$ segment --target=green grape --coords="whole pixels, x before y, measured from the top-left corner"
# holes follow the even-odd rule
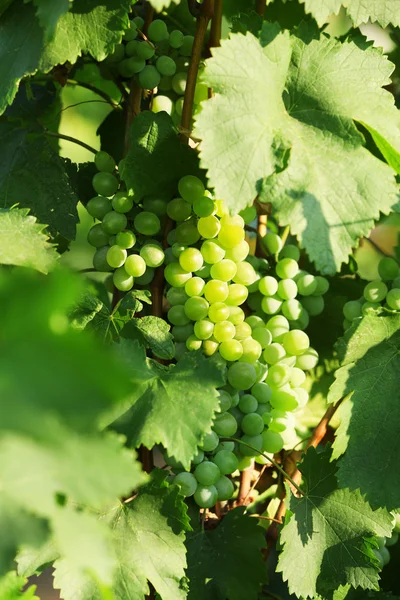
[[[190,323],[189,324],[182,326],[174,326],[171,331],[172,334],[176,342],[186,342],[187,339],[192,335],[193,335],[193,325],[194,324]]]
[[[218,239],[222,246],[227,249],[235,247],[235,246],[245,239],[245,232],[243,228],[239,225],[235,224],[229,224],[222,226],[222,223],[220,226],[220,230],[218,234]],[[208,217],[209,219],[212,217]]]
[[[264,313],[269,315],[273,315],[277,313],[281,309],[282,305],[282,301],[277,294],[273,296],[263,296],[261,303],[261,307]],[[294,302],[294,300],[288,302]]]
[[[228,452],[233,453],[235,448],[235,442],[229,441],[223,441],[219,443],[217,449],[216,447],[216,452],[224,451]]]
[[[146,64],[144,59],[138,56],[132,56],[123,60],[118,64],[118,71],[121,77],[129,79],[133,77],[134,75],[143,71]]]
[[[214,324],[208,319],[203,319],[197,321],[194,325],[194,332],[198,339],[205,340],[209,339],[213,334],[214,328]]]
[[[201,445],[200,444],[200,449],[204,451],[205,452],[210,452],[214,451],[217,447],[219,443],[219,438],[217,434],[213,431],[210,431],[212,432],[206,434]]]
[[[394,310],[400,310],[400,289],[396,288],[394,288],[388,292],[386,299],[386,301],[389,307]]]
[[[181,31],[177,30],[173,30],[169,35],[169,44],[172,48],[177,49],[179,49],[182,45],[184,41],[184,35]]]
[[[97,196],[88,201],[86,208],[88,212],[92,217],[102,220],[106,213],[112,210],[111,203],[109,199],[101,196]]]
[[[281,238],[276,234],[272,232],[268,232],[262,239],[264,245],[270,254],[275,254],[279,253],[282,249],[283,245]]]
[[[172,88],[172,77],[164,77],[166,76],[162,77],[158,86],[158,90],[162,92],[166,92],[171,90]],[[179,114],[177,110],[176,109],[176,104],[175,106],[175,114]]]
[[[236,326],[244,322],[245,317],[245,313],[244,312],[240,307],[236,306],[229,306],[229,315],[228,320],[229,320]]]
[[[244,303],[248,297],[248,291],[247,287],[241,284],[234,283],[228,286],[228,294],[226,302],[229,306],[238,306]]]
[[[126,29],[123,36],[123,40],[128,42],[135,39],[138,35],[138,31],[136,25],[133,21],[131,21],[127,30]]]
[[[185,312],[183,305],[175,305],[170,308],[167,315],[169,322],[175,325],[179,326],[183,326],[189,323],[190,321]]]
[[[171,249],[172,253],[175,258],[179,259],[180,254],[188,247],[182,244],[174,243]]]
[[[155,52],[155,48],[152,44],[145,40],[140,42],[139,43],[136,48],[136,52],[139,59],[144,61],[148,60],[154,56]]]
[[[178,242],[187,245],[194,245],[200,238],[200,234],[197,229],[196,225],[193,221],[189,220],[179,224],[176,230],[177,234],[176,234]]]
[[[143,210],[155,214],[159,217],[161,217],[167,214],[167,210],[168,202],[164,199],[153,196],[148,196],[144,198],[142,205],[143,205]],[[160,96],[156,96],[154,99],[155,100],[161,97]]]
[[[378,269],[379,275],[383,281],[393,280],[400,275],[400,269],[399,265],[396,260],[390,257],[385,257],[379,262]]]
[[[237,271],[237,265],[232,261],[228,259],[222,259],[222,260],[212,265],[210,270],[210,274],[212,278],[227,282],[231,280],[235,275]]]
[[[299,401],[296,392],[289,387],[289,389],[282,388],[274,390],[270,402],[271,406],[281,411],[292,411],[299,407]]]
[[[133,205],[133,200],[131,196],[127,196],[125,192],[117,192],[112,200],[112,207],[116,212],[121,213],[128,213],[132,209]]]
[[[92,184],[95,191],[99,196],[106,196],[108,197],[114,195],[118,189],[119,185],[118,179],[110,173],[106,172],[100,172],[95,174],[92,180]]]
[[[185,285],[185,292],[186,292],[188,296],[192,297],[193,296],[201,296],[203,293],[205,285],[205,280],[199,277],[193,277],[187,281]]]
[[[234,473],[238,468],[238,460],[236,456],[232,451],[225,450],[221,450],[216,453],[212,460],[217,466],[219,470],[222,475],[226,475]],[[232,443],[230,442],[224,442],[227,443]]]
[[[259,455],[262,450],[262,438],[261,434],[254,436],[250,436],[245,434],[241,437],[242,442],[239,447],[241,453],[245,456],[253,457]]]
[[[187,79],[187,74],[184,72],[178,72],[173,76],[172,81],[172,88],[175,93],[182,96],[185,94]]]
[[[219,346],[218,342],[213,338],[209,338],[211,339],[204,340],[202,345],[203,351],[206,356],[210,356],[214,355],[217,351],[219,347]]]
[[[186,314],[191,320],[195,321],[199,321],[204,319],[208,316],[209,304],[205,298],[197,296],[193,296],[188,298],[189,299],[185,302],[184,309]]]
[[[196,271],[202,267],[204,260],[200,250],[193,248],[186,248],[179,256],[179,262],[182,268],[187,271],[190,272]]]
[[[205,196],[196,199],[193,203],[193,209],[195,213],[198,217],[207,217],[213,214],[215,207],[214,202],[210,197]]]
[[[298,263],[294,260],[289,258],[285,258],[280,260],[279,260],[276,266],[276,272],[278,276],[282,279],[293,279],[299,271]]]
[[[184,287],[186,282],[192,277],[191,273],[186,271],[181,267],[179,263],[170,263],[165,267],[164,275],[166,280],[171,286],[176,287]]]
[[[144,26],[144,20],[142,17],[138,16],[137,16],[133,18],[132,21],[136,26],[138,30],[142,31]]]
[[[109,240],[109,236],[104,230],[101,224],[96,224],[89,230],[87,238],[88,243],[93,246],[97,248],[101,248],[103,246],[107,245]]]
[[[218,501],[226,501],[233,497],[234,491],[234,485],[229,478],[225,476],[221,476],[219,480],[215,484],[215,488],[217,489],[218,497]]]
[[[93,265],[96,271],[103,272],[107,272],[113,270],[110,266],[107,261],[107,254],[109,247],[108,245],[97,249],[93,257]]]
[[[152,90],[157,87],[160,81],[161,77],[158,71],[154,66],[150,65],[146,65],[140,72],[138,77],[140,86],[142,89]]]
[[[242,240],[242,241],[232,248],[226,248],[225,258],[232,260],[237,263],[242,261],[246,259],[249,253],[250,249],[249,245],[246,240]]]
[[[237,264],[237,268],[236,273],[233,278],[233,281],[238,284],[243,284],[241,285],[249,286],[256,281],[257,276],[253,267],[247,262],[242,262]]]
[[[295,299],[291,299],[293,300],[288,300],[283,302],[282,307],[282,312],[285,317],[289,320],[293,321],[299,319],[302,312],[303,308],[300,302]]]
[[[198,485],[196,491],[194,495],[194,499],[197,505],[202,508],[210,508],[215,505],[218,500],[218,491],[214,485],[210,486],[206,486]]]
[[[396,278],[395,278],[392,283],[392,288],[400,288],[400,276]]]
[[[239,402],[238,406],[241,412],[245,414],[248,414],[256,412],[258,406],[258,402],[256,398],[251,394],[244,394],[239,398]]]
[[[194,476],[198,482],[202,485],[208,486],[212,485],[220,478],[221,474],[218,466],[213,462],[205,461],[198,464],[194,472]]]
[[[111,235],[115,235],[127,227],[127,218],[124,214],[118,213],[114,211],[110,211],[105,215],[103,219],[102,226],[105,232]]]
[[[114,271],[113,276],[113,283],[116,288],[121,291],[126,292],[130,290],[133,286],[134,280],[132,276],[128,275],[123,266]]]
[[[230,312],[229,307],[225,303],[221,302],[216,302],[212,304],[211,303],[208,314],[210,320],[215,323],[227,320],[229,316]]]
[[[176,72],[176,63],[171,57],[167,56],[160,56],[156,62],[156,67],[159,72],[162,76],[173,76]]]
[[[124,57],[125,53],[125,48],[124,44],[121,43],[116,45],[114,50],[111,54],[107,56],[106,63],[117,63],[121,61]]]
[[[201,348],[202,344],[202,340],[200,340],[193,334],[187,338],[186,343],[186,347],[189,351],[193,351],[198,350]]]
[[[246,390],[252,387],[256,381],[256,372],[254,366],[249,363],[237,362],[229,367],[228,372],[228,381],[231,386],[236,389],[241,390]]]
[[[298,262],[300,258],[300,251],[298,247],[293,245],[287,244],[289,245],[284,246],[280,252],[279,253],[279,259],[288,258],[290,258]]]
[[[303,371],[297,367],[293,367],[292,370],[290,378],[290,384],[293,388],[297,388],[299,387],[305,382],[306,378],[304,371]]]
[[[278,433],[270,430],[266,430],[261,434],[262,438],[262,450],[268,453],[275,454],[281,451],[284,445],[283,437]]]
[[[137,231],[143,235],[147,235],[148,236],[157,234],[161,228],[160,220],[156,214],[145,211],[143,211],[137,215],[134,220],[134,226]]]
[[[274,387],[281,387],[289,381],[291,373],[291,368],[284,364],[279,363],[272,365],[269,369],[266,381],[268,384]]]
[[[221,437],[232,437],[236,433],[238,426],[237,422],[233,415],[228,412],[226,413],[218,414],[215,419],[213,426],[214,431]]]
[[[181,304],[183,305],[186,301],[188,298],[188,296],[185,291],[182,287],[178,288],[174,287],[171,287],[168,291],[166,295],[166,298],[170,305],[173,306]]]
[[[144,260],[140,255],[132,254],[126,258],[124,267],[127,273],[133,277],[137,278],[141,276],[145,273],[146,269],[146,264]]]
[[[296,394],[298,405],[301,409],[302,408],[307,404],[309,398],[309,394],[308,393],[304,388],[300,387],[293,387],[292,391]]]
[[[387,286],[383,282],[379,280],[375,280],[367,284],[364,289],[364,297],[367,302],[380,302],[385,299],[388,290]]]
[[[197,227],[200,234],[203,238],[209,239],[214,238],[219,234],[221,226],[220,222],[216,216],[212,215],[206,217],[202,217],[198,220]]]
[[[229,321],[220,321],[215,324],[213,334],[215,339],[219,342],[224,342],[233,339],[235,334],[235,326]]]
[[[181,117],[183,112],[184,98],[182,97],[180,97],[176,100],[175,105],[175,113],[180,117]],[[201,215],[199,216],[203,216],[205,215]],[[195,213],[197,214],[196,210]]]
[[[216,280],[211,280],[206,283],[204,290],[204,295],[211,305],[216,302],[224,302],[228,297],[228,287],[227,283],[222,281]]]
[[[170,115],[172,115],[174,111],[174,104],[171,98],[167,96],[157,94],[157,95],[153,97],[151,108],[152,112],[158,113],[163,111]]]
[[[324,309],[325,304],[324,300],[322,296],[307,296],[303,297],[301,301],[303,308],[307,310],[308,314],[312,316],[316,316],[322,313]]]
[[[264,320],[260,317],[256,315],[251,315],[245,319],[245,321],[252,329],[253,330],[257,328],[264,327],[265,325]]]
[[[194,37],[190,35],[186,35],[180,48],[180,54],[184,56],[189,56],[191,55],[194,41]]]
[[[242,341],[248,338],[252,335],[252,330],[248,323],[242,322],[235,327],[235,339]]]
[[[140,44],[140,42],[139,41],[135,39],[128,42],[125,47],[125,52],[126,56],[131,57],[136,56],[137,54],[137,50]]]
[[[133,247],[136,243],[136,238],[135,234],[131,231],[129,230],[125,230],[127,231],[121,231],[116,234],[116,244],[122,248],[124,249],[128,249]]]
[[[325,278],[321,276],[316,276],[315,279],[317,283],[317,287],[313,295],[316,296],[322,295],[326,293],[329,289],[329,281]]]
[[[205,240],[202,244],[200,250],[205,261],[210,264],[215,264],[224,259],[225,254],[225,250],[219,245],[217,241]]]
[[[127,257],[127,251],[121,248],[117,245],[112,245],[109,249],[107,253],[107,261],[110,266],[114,268],[118,268],[124,265],[125,261]]]
[[[203,197],[205,192],[205,188],[202,182],[198,177],[190,175],[186,175],[179,180],[178,185],[178,189],[181,197],[185,200],[191,204],[193,204],[195,200]]]
[[[148,26],[148,36],[151,41],[156,42],[160,42],[164,40],[169,38],[168,30],[165,22],[160,19],[156,19]]]
[[[153,280],[155,275],[155,271],[152,267],[148,267],[143,275],[139,276],[140,277],[135,278],[138,285],[143,285],[143,286],[147,285]]]
[[[270,365],[275,364],[283,359],[286,355],[286,351],[284,347],[279,343],[274,342],[265,348],[263,352],[263,357],[266,363]]]
[[[397,532],[393,532],[390,538],[386,538],[386,546],[390,547],[398,543],[399,535]]]
[[[362,314],[362,304],[361,302],[357,300],[358,301],[348,301],[343,307],[343,313],[346,319],[348,319],[350,322],[355,319],[360,317]]]
[[[243,348],[240,342],[234,339],[230,339],[232,340],[222,341],[220,344],[218,349],[221,356],[226,360],[231,362],[236,361],[240,359],[243,353]]]
[[[272,390],[269,385],[263,382],[257,382],[252,386],[251,391],[251,395],[256,399],[258,403],[263,404],[268,404],[271,398],[272,394]],[[250,412],[256,412],[254,410]]]
[[[305,371],[313,369],[317,365],[319,358],[318,354],[316,350],[310,347],[301,355],[297,357],[296,362],[296,367]]]
[[[297,285],[299,293],[304,296],[309,296],[316,292],[317,288],[317,280],[313,275],[309,274],[305,274],[297,279]]]
[[[290,279],[282,279],[278,284],[278,296],[284,300],[290,300],[295,298],[297,294],[298,289],[296,284],[297,283]]]
[[[266,327],[271,333],[274,341],[280,342],[285,334],[289,331],[290,327],[289,322],[283,315],[277,315],[270,318],[266,325]]]
[[[362,305],[362,314],[365,316],[370,315],[374,315],[381,307],[382,306],[378,303],[366,302]]]
[[[203,278],[201,279],[205,279],[209,277],[210,275],[210,266],[206,264],[203,264],[203,266],[195,272],[197,276]]]
[[[257,211],[255,207],[253,206],[249,206],[239,212],[239,214],[243,219],[246,224],[248,224],[252,222],[257,216]]]
[[[140,255],[144,260],[147,266],[154,268],[156,268],[162,265],[165,259],[165,254],[162,248],[161,248],[156,244],[151,243],[147,243],[140,249]]]
[[[204,459],[204,452],[201,450],[199,450],[197,454],[193,457],[192,462],[193,465],[196,465],[201,463]]]
[[[289,355],[296,356],[303,354],[309,347],[310,343],[308,335],[302,331],[295,329],[285,334],[282,343],[284,348]]]
[[[258,359],[254,364],[256,371],[257,378],[257,382],[263,382],[266,378],[268,371],[268,365],[267,365],[262,362],[261,363]]]
[[[196,491],[197,487],[197,481],[195,477],[192,473],[182,472],[175,476],[172,482],[180,487],[180,492],[183,496],[188,497],[193,496]]]
[[[258,328],[257,328],[252,332],[252,336],[254,340],[255,340],[261,345],[262,349],[264,349],[268,347],[272,342],[272,335],[271,333],[268,329],[260,327]]]
[[[245,435],[254,436],[261,434],[264,429],[264,422],[262,417],[258,413],[254,412],[255,413],[250,413],[246,414],[242,420],[241,425],[242,430]]]
[[[170,218],[175,221],[184,221],[190,217],[192,210],[190,204],[186,202],[183,198],[176,198],[168,203],[167,213]]]
[[[241,342],[243,350],[242,358],[241,356],[240,360],[241,362],[252,363],[256,362],[262,353],[262,348],[260,344],[253,338],[249,337]]]

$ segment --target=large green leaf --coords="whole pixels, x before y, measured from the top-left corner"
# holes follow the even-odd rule
[[[256,519],[244,514],[244,508],[238,508],[227,513],[216,529],[204,530],[199,521],[199,516],[196,510],[197,524],[192,520],[194,531],[187,536],[187,543],[188,577],[190,582],[188,600],[219,600],[227,597],[231,600],[257,600],[261,585],[266,583],[266,568],[262,557],[261,550],[265,545],[264,531],[258,524]]]
[[[362,49],[353,42],[341,42],[326,37],[306,43],[298,38],[291,38],[288,33],[278,33],[276,26],[264,25],[261,35],[262,44],[252,35],[235,34],[219,48],[213,50],[213,58],[207,60],[203,80],[216,91],[215,97],[203,103],[196,121],[195,135],[203,140],[200,145],[201,165],[207,168],[211,186],[215,188],[217,197],[224,198],[232,211],[236,212],[252,202],[259,191],[263,202],[272,202],[281,225],[288,225],[322,273],[333,274],[347,258],[360,237],[369,233],[380,212],[387,213],[396,206],[398,199],[394,171],[370,153],[363,145],[364,139],[353,122],[360,121],[372,127],[396,149],[400,149],[400,118],[392,97],[382,86],[387,85],[393,67],[379,51],[371,47]]]
[[[45,32],[45,39],[48,40],[53,37],[59,18],[66,13],[71,8],[73,0],[33,0],[33,2],[36,7],[36,13],[39,21]]]
[[[78,198],[70,183],[63,159],[59,157],[48,142],[45,136],[30,134],[28,130],[17,128],[12,123],[0,122],[0,207],[11,207],[18,204],[22,208],[29,208],[32,215],[36,217],[41,223],[48,225],[51,233],[59,233],[70,240],[74,239],[76,226],[78,219],[77,208]]]
[[[368,22],[369,20],[373,22],[377,21],[381,26],[385,27],[390,24],[400,26],[400,6],[398,0],[299,0],[304,3],[306,11],[312,14],[320,26],[327,22],[329,16],[338,13],[342,5],[346,7],[348,15],[351,17],[355,25]]]
[[[149,448],[161,443],[167,450],[169,455],[174,457],[188,468],[204,437],[211,429],[213,418],[219,406],[217,388],[223,385],[223,377],[216,365],[208,360],[200,353],[186,353],[178,363],[167,368],[151,360],[145,358],[145,350],[132,340],[122,340],[117,347],[119,355],[131,371],[132,390],[129,410],[116,421],[115,428],[125,434],[134,448],[142,444]]]
[[[52,245],[48,242],[48,238],[43,231],[44,227],[37,222],[35,217],[28,215],[29,209],[9,209],[0,209],[0,264],[16,265],[35,268],[45,274],[54,267],[59,256]]]
[[[385,506],[391,509],[400,507],[400,442],[398,434],[400,418],[400,406],[398,400],[400,380],[400,316],[396,315],[366,316],[351,327],[337,345],[338,354],[342,365],[335,375],[336,379],[330,390],[329,399],[334,402],[346,394],[353,393],[347,402],[345,416],[338,430],[335,445],[337,452],[345,452],[339,463],[338,479],[341,485],[352,489],[359,488],[373,506]]]
[[[159,471],[155,471],[149,484],[141,488],[136,498],[124,504],[118,503],[101,516],[101,520],[109,525],[116,554],[117,566],[116,578],[112,588],[114,600],[143,600],[149,593],[148,580],[164,600],[182,600],[186,599],[185,582],[186,553],[184,544],[186,532],[190,527],[186,513],[187,508],[176,486],[169,486],[165,481],[167,474]],[[63,600],[102,600],[102,596],[97,590],[95,584],[85,576],[76,576],[72,575],[65,561],[56,561],[55,587],[61,589]]]
[[[281,531],[282,551],[279,558],[278,569],[288,582],[290,592],[305,598],[314,598],[318,592],[325,598],[325,594],[347,584],[364,589],[379,589],[378,562],[372,550],[370,536],[390,536],[392,528],[391,515],[384,509],[373,510],[359,492],[346,489],[337,489],[336,472],[336,464],[331,462],[331,451],[327,450],[318,454],[315,449],[310,448],[300,466],[304,482],[304,495],[298,498],[290,494],[289,507],[291,515]]]
[[[81,53],[89,53],[97,60],[103,60],[114,48],[116,43],[120,42],[122,35],[128,24],[128,14],[133,0],[105,0],[100,3],[96,0],[75,0],[70,11],[66,13],[58,20],[52,40],[48,44],[44,43],[45,34],[35,14],[35,7],[33,3],[24,4],[23,0],[15,0],[0,18],[0,35],[2,42],[0,49],[0,114],[4,111],[7,105],[12,103],[17,91],[20,80],[25,76],[39,71],[48,72],[53,66],[67,62],[74,64]],[[56,0],[50,0],[53,7]]]

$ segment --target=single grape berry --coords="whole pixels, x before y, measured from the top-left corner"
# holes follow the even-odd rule
[[[163,76],[171,76],[175,74],[176,70],[176,63],[171,57],[167,56],[160,56],[156,62],[156,67],[159,72]]]
[[[101,196],[97,196],[88,201],[86,208],[88,212],[91,216],[100,220],[104,218],[105,214],[110,211],[112,207],[109,199],[105,197]]]
[[[147,41],[143,41],[139,42],[136,48],[136,52],[138,57],[144,61],[148,60],[154,56],[155,52],[155,48],[152,44]]]
[[[118,213],[112,210],[105,215],[103,219],[102,226],[103,228],[108,234],[113,235],[118,233],[127,227],[127,218],[124,214]]]
[[[125,262],[127,255],[127,251],[121,248],[117,245],[115,245],[110,247],[107,253],[107,261],[110,266],[114,268],[118,268],[122,266]]]
[[[110,173],[106,172],[100,172],[93,176],[92,183],[93,187],[98,195],[108,197],[113,195],[117,192],[119,185],[118,179]]]
[[[150,65],[146,65],[143,69],[139,74],[139,83],[142,88],[145,89],[151,90],[157,87],[160,81],[161,77],[158,71],[155,66]]]
[[[148,236],[157,234],[161,228],[161,224],[159,219],[156,214],[145,211],[142,211],[135,217],[134,222],[134,226],[137,231],[143,235],[147,235]]]
[[[109,241],[109,234],[105,232],[101,224],[96,224],[89,230],[87,238],[88,243],[93,246],[97,248],[101,248],[103,246],[107,245]]]
[[[148,26],[148,36],[151,41],[156,42],[161,42],[161,41],[169,38],[168,30],[165,22],[160,19],[156,19]]]
[[[124,192],[121,191],[116,193],[112,200],[112,206],[115,211],[121,213],[128,213],[132,209],[133,205],[133,199]]]
[[[125,269],[128,274],[129,275],[135,278],[142,276],[146,271],[146,264],[143,258],[138,255],[132,254],[126,258],[124,266]]]

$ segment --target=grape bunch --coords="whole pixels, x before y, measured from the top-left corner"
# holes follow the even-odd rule
[[[135,205],[132,197],[121,187],[114,160],[107,152],[101,151],[95,155],[95,164],[99,172],[93,178],[93,188],[98,195],[89,200],[86,207],[90,215],[98,221],[88,232],[88,243],[96,248],[93,260],[95,271],[106,272],[114,271],[112,277],[114,286],[120,291],[127,292],[136,284],[146,285],[152,281],[156,268],[164,262],[165,257],[161,242],[152,238],[161,231],[161,219],[165,214],[167,203],[160,199],[149,197],[145,198],[141,206]]]
[[[370,314],[374,314],[380,311],[382,307],[392,311],[400,311],[400,266],[394,258],[386,257],[380,260],[378,267],[379,279],[370,282],[365,286],[362,297],[356,300],[348,301],[343,308],[343,312],[345,319],[343,323],[344,330],[347,330],[355,319]]]
[[[170,287],[165,295],[169,306],[168,317],[177,346],[177,355],[186,351],[201,350],[207,356],[216,356],[227,365],[228,384],[220,390],[220,410],[194,461],[190,472],[182,471],[180,465],[175,465],[175,482],[181,485],[183,495],[192,496],[200,507],[207,508],[232,497],[235,487],[229,476],[250,466],[254,458],[260,463],[268,460],[262,453],[273,454],[279,452],[284,446],[283,431],[295,428],[295,411],[300,411],[308,401],[308,394],[303,386],[306,377],[304,371],[315,367],[318,361],[318,353],[310,347],[307,333],[296,327],[297,319],[270,313],[265,320],[257,315],[246,316],[242,307],[248,297],[248,290],[258,279],[255,269],[246,259],[249,254],[249,245],[245,238],[245,220],[252,218],[254,209],[243,211],[241,215],[230,216],[223,202],[215,201],[198,178],[190,175],[182,178],[178,185],[180,196],[168,202],[167,214],[177,225],[167,236],[171,246],[166,253],[165,278]],[[281,268],[282,261],[287,266],[285,255],[277,264],[277,274],[285,283],[299,272],[292,267],[294,260],[290,258],[290,271]],[[318,283],[308,278],[301,289],[316,291]],[[234,436],[238,441],[227,440]]]
[[[180,89],[182,74],[180,70],[187,61],[191,54],[194,40],[193,36],[185,35],[179,30],[168,31],[166,23],[160,19],[155,20],[149,25],[146,37],[143,33],[144,21],[140,16],[131,19],[129,28],[125,32],[122,42],[117,45],[113,53],[106,58],[107,64],[114,68],[123,79],[136,79],[139,86],[144,89],[152,90],[158,87],[163,88],[171,81],[176,89]]]
[[[380,564],[381,569],[389,563],[390,559],[390,553],[389,548],[397,544],[399,538],[399,534],[395,527],[391,537],[380,537],[375,539],[378,545],[378,548],[373,549],[373,551]]]

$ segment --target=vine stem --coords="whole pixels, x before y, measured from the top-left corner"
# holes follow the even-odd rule
[[[189,135],[192,116],[196,83],[205,37],[209,21],[213,15],[214,5],[214,0],[205,0],[201,6],[199,15],[196,21],[196,31],[194,39],[193,47],[189,65],[182,113],[181,124],[182,131],[181,136],[182,141],[189,142]]]
[[[208,46],[209,54],[211,54],[210,50],[211,48],[220,46],[221,34],[222,26],[223,4],[223,0],[214,0],[214,12],[211,23],[210,35],[209,37]]]
[[[63,134],[50,131],[46,129],[45,128],[44,133],[44,134],[50,137],[52,137],[65,140],[76,144],[95,154],[99,151],[97,150],[91,146],[80,140],[71,136]]]
[[[120,103],[116,103],[107,93],[93,85],[89,83],[79,81],[71,79],[67,79],[67,85],[78,86],[87,89],[93,92],[102,98],[108,103],[115,109],[120,110],[121,108]]]
[[[268,465],[263,465],[257,477],[249,489],[246,496],[245,496],[243,504],[245,504],[247,499],[255,488],[259,482],[267,466]]]
[[[256,11],[260,16],[264,16],[266,8],[266,0],[256,0]]]
[[[252,477],[250,469],[246,469],[240,473],[240,483],[237,502],[238,505],[243,505],[249,493],[250,488],[251,484],[251,479]]]

